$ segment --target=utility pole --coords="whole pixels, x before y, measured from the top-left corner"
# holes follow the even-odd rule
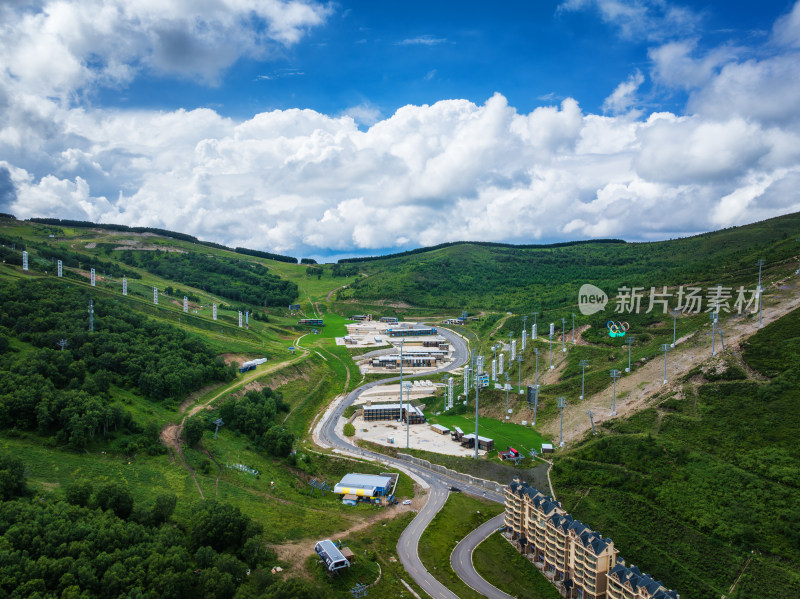
[[[566,319],[562,317],[561,319],[562,321],[562,352],[566,352],[565,341],[565,337],[566,335],[565,331],[565,327]]]
[[[612,408],[612,413],[611,411],[612,417],[616,415],[615,405],[616,389],[616,381],[621,375],[620,371],[616,369],[610,370],[610,375],[612,379],[613,383]]]
[[[553,329],[553,324],[551,323],[549,334],[549,369],[551,370],[554,368],[552,362],[552,351]]]
[[[575,313],[572,313],[572,342],[574,346],[575,344]]]
[[[94,316],[93,301],[91,298],[89,301],[89,306],[88,310],[89,316],[89,331],[93,333],[93,322]]]
[[[718,315],[715,311],[715,313],[711,313],[712,327],[712,357],[715,356],[715,349],[716,327],[718,319]]]
[[[580,400],[584,400],[585,380],[585,369],[587,365],[588,367],[588,360],[584,359],[585,360],[580,360],[579,364],[582,368],[582,386],[581,391]]]
[[[559,436],[560,442],[560,447],[563,447],[565,444],[563,438],[563,409],[567,406],[566,402],[565,397],[558,397],[558,406],[560,410],[560,438]]]
[[[540,348],[536,347],[534,348],[535,358],[536,369],[535,372],[535,384],[538,388],[538,361],[539,349]]]
[[[676,307],[671,310],[673,317],[673,342],[671,346],[673,349],[676,344],[676,325],[677,315],[681,312],[681,308]]]
[[[763,258],[758,260],[759,274],[758,287],[759,309],[759,328],[763,327],[762,326],[762,294],[761,277],[762,267],[765,262]]]
[[[518,366],[518,382],[519,394],[523,394],[523,391],[521,387],[521,371],[523,362],[523,358],[522,354],[518,354],[517,356]]]
[[[629,373],[631,370],[631,350],[632,346],[635,341],[635,336],[633,335],[629,335],[626,339],[626,343],[628,344],[629,348],[629,359],[628,366],[625,373]]]
[[[662,344],[662,349],[664,352],[664,379],[663,383],[667,385],[667,376],[666,372],[667,368],[667,353],[670,349],[670,345],[668,344]]]
[[[538,332],[538,323],[537,319],[538,315],[538,312],[533,312],[534,318],[534,327],[536,328],[537,334]],[[536,336],[533,335],[533,331],[532,330],[532,335],[535,339]]]
[[[407,395],[406,407],[407,441],[406,448],[409,449],[410,447],[410,395],[413,384],[409,382],[406,383]],[[402,395],[402,388],[401,393]]]
[[[587,413],[590,419],[590,421],[592,428],[593,435],[597,435],[593,419],[593,413],[591,410],[587,410]]]
[[[62,352],[68,345],[68,340],[67,340],[63,338],[56,343],[56,345],[60,346]]]
[[[405,339],[401,340],[400,353],[400,393],[401,415],[401,419],[402,421],[403,405],[403,350],[404,340]]]

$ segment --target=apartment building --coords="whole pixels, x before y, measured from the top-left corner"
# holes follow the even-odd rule
[[[537,566],[565,597],[584,599],[679,599],[679,595],[635,568],[626,567],[611,539],[605,538],[565,512],[560,503],[516,478],[506,489],[505,510],[505,523],[508,531],[507,535],[518,550]]]

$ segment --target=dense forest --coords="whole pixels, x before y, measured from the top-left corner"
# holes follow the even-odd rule
[[[117,300],[101,297],[94,299],[94,332],[89,332],[88,291],[55,281],[35,280],[6,283],[0,287],[0,428],[34,430],[46,435],[55,435],[58,441],[76,448],[83,447],[97,436],[121,430],[139,432],[123,407],[111,399],[111,385],[129,389],[154,400],[177,400],[208,382],[232,380],[236,370],[225,366],[202,341],[173,326],[159,323],[132,312]]]
[[[613,420],[603,425],[607,433],[581,445],[557,462],[553,470],[554,482],[568,511],[614,539],[623,555],[636,555],[636,565],[660,578],[686,598],[716,598],[727,592],[744,568],[748,556],[752,561],[730,597],[776,599],[800,594],[800,446],[797,442],[800,428],[800,310],[796,310],[760,330],[744,346],[745,365],[739,366],[734,355],[726,354],[718,368],[696,368],[685,377],[682,391],[668,394],[657,408],[648,409],[626,420]],[[747,369],[753,369],[757,375],[748,378]]]
[[[286,306],[292,303],[298,295],[298,289],[295,283],[280,278],[261,265],[229,258],[207,256],[197,253],[135,252],[127,250],[121,252],[120,259],[123,263],[141,268],[159,276],[238,302],[267,307],[276,306]]]
[[[0,453],[0,597],[51,599],[106,598],[157,599],[200,597],[214,599],[282,599],[321,598],[320,592],[307,583],[291,579],[284,581],[269,573],[269,568],[276,558],[264,548],[261,527],[233,506],[211,500],[199,501],[190,507],[191,518],[175,517],[176,499],[174,495],[158,495],[151,505],[137,505],[125,487],[113,482],[94,485],[86,480],[76,480],[61,492],[34,497],[26,487],[23,461]]]
[[[366,302],[389,298],[416,306],[474,310],[481,309],[522,312],[576,305],[579,287],[584,283],[596,284],[612,298],[622,286],[643,287],[647,292],[652,287],[690,285],[698,282],[755,287],[758,273],[757,260],[763,258],[768,268],[789,261],[794,268],[798,249],[796,238],[800,225],[800,214],[791,214],[752,225],[709,233],[689,238],[650,243],[625,243],[609,240],[603,243],[579,243],[539,248],[507,247],[490,244],[446,244],[440,248],[375,259],[359,265],[369,276],[355,282],[339,294],[340,299],[355,299]]]

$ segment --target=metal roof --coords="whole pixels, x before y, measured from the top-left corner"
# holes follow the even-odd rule
[[[377,487],[385,488],[391,486],[392,482],[392,478],[385,476],[371,475],[365,474],[351,473],[344,476],[338,484],[344,487],[370,488]]]

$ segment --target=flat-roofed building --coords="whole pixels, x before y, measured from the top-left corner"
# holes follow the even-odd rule
[[[432,336],[437,335],[437,331],[435,327],[431,327],[416,325],[407,327],[387,328],[387,335],[390,337],[400,337],[423,336]]]
[[[424,414],[420,408],[404,403],[391,403],[387,404],[376,404],[364,406],[363,411],[363,417],[365,421],[373,421],[392,420],[405,422],[408,416],[409,424],[416,424],[426,422]]]
[[[587,599],[679,599],[677,592],[668,590],[664,585],[633,568],[625,568],[611,539],[604,537],[565,512],[559,503],[534,487],[516,479],[506,488],[505,507],[505,523],[516,548],[541,569],[565,597]]]
[[[494,448],[494,440],[492,439],[481,436],[478,436],[478,450],[492,451]],[[471,433],[469,434],[463,435],[461,439],[462,445],[466,445],[468,447],[474,447],[475,433]]]
[[[434,424],[429,427],[433,430],[433,431],[443,435],[450,433],[450,429],[440,424]]]
[[[351,473],[344,476],[334,487],[334,493],[344,495],[354,495],[358,497],[379,497],[384,496],[391,491],[393,483],[392,477],[380,475],[371,475],[355,473]]]

